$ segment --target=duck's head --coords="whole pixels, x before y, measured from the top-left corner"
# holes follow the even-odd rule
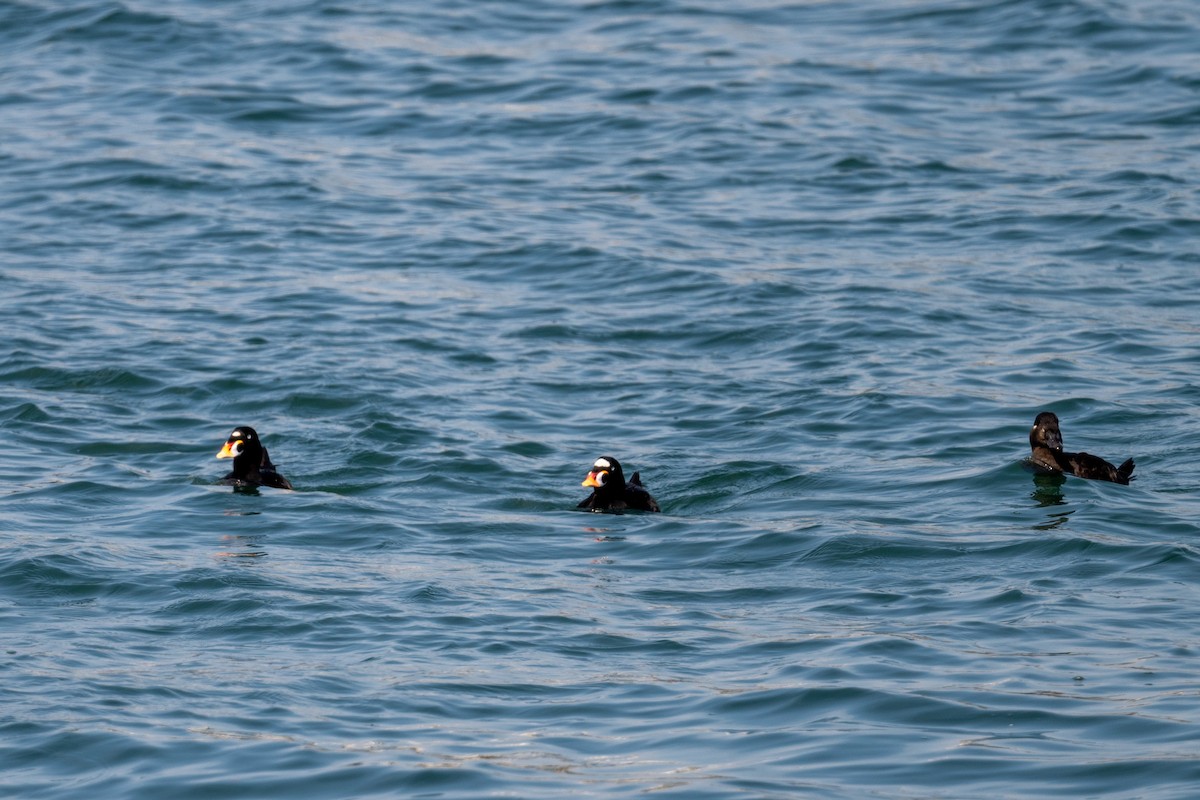
[[[217,459],[231,458],[235,459],[235,465],[241,462],[257,465],[261,459],[262,447],[255,429],[248,426],[238,426],[232,432],[216,456]]]
[[[618,461],[614,458],[606,456],[602,456],[595,461],[590,472],[582,483],[583,486],[594,488],[597,492],[601,492],[607,487],[617,487],[615,491],[623,491],[625,487],[625,481],[621,467]]]
[[[1045,447],[1053,451],[1061,452],[1063,448],[1062,438],[1059,426],[1059,421],[1056,415],[1051,412],[1045,411],[1038,414],[1030,434],[1030,443],[1032,448]]]

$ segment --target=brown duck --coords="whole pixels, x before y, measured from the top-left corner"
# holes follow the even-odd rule
[[[1085,452],[1073,453],[1064,451],[1058,417],[1054,413],[1045,411],[1038,414],[1030,434],[1031,460],[1036,467],[1049,471],[1066,473],[1083,478],[1108,481],[1125,485],[1129,484],[1135,465],[1131,457],[1116,467],[1102,458]]]

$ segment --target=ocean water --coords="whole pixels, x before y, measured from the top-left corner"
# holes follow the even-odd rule
[[[1200,452],[1200,5],[1188,0],[528,0],[167,2],[0,2],[0,795],[23,798],[1029,798],[1038,797],[1193,798],[1200,789],[1200,506],[1196,465]],[[1132,486],[1039,476],[1025,468],[1028,427],[1043,408],[1059,414],[1068,448],[1139,463]],[[642,474],[664,513],[605,515],[575,511],[589,464],[603,454]],[[296,491],[231,491],[214,456],[232,427],[253,424]]]

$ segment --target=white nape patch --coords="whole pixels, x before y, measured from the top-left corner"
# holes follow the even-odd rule
[[[602,458],[595,460],[593,467],[599,469],[611,469],[611,464],[607,459]]]

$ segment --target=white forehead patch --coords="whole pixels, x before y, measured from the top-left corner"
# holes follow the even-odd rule
[[[243,434],[241,430],[235,430],[230,434],[230,438],[242,438]]]
[[[605,469],[611,469],[611,463],[607,459],[601,458],[596,460],[593,466],[596,468]]]

